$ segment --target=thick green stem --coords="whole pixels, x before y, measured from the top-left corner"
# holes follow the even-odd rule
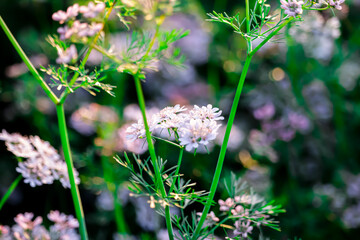
[[[2,198],[0,202],[0,210],[1,210],[3,206],[6,202],[12,193],[19,183],[22,178],[22,175],[19,175],[13,182],[5,194]]]
[[[0,25],[15,49],[32,74],[39,83],[40,85],[51,100],[56,104],[60,101],[45,82],[31,62],[15,38],[12,34],[10,30],[5,23],[1,16],[0,17]]]
[[[183,153],[184,152],[184,148],[183,146],[180,150],[177,166],[174,177],[174,179],[170,188],[169,193],[171,193],[175,186],[177,180],[181,181],[180,180],[179,173],[181,165]]]
[[[77,218],[79,222],[79,229],[82,240],[87,240],[88,236],[85,223],[85,219],[83,210],[80,196],[78,187],[75,181],[75,177],[73,169],[74,169],[72,158],[69,141],[68,136],[66,123],[64,109],[63,104],[57,104],[56,107],[57,112],[59,129],[64,156],[68,171],[70,184],[71,188],[71,192]]]
[[[235,117],[239,102],[242,90],[247,73],[251,61],[252,55],[247,55],[244,67],[242,71],[238,85],[233,102],[230,114],[225,133],[218,160],[215,172],[211,186],[209,195],[203,211],[199,222],[195,230],[194,234],[192,238],[193,240],[197,240],[199,234],[209,211],[211,207],[213,200],[219,181],[224,161],[230,134],[231,130]]]
[[[161,195],[164,200],[167,196],[164,185],[161,175],[154,146],[152,141],[152,137],[149,128],[146,116],[146,110],[144,97],[143,93],[140,79],[136,76],[134,76],[135,84],[140,108],[142,113],[148,146],[151,159],[154,167],[156,183],[158,188],[160,189]],[[166,223],[170,240],[174,240],[174,236],[172,227],[170,211],[168,204],[165,207],[165,213]]]

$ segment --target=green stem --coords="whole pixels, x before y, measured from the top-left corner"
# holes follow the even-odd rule
[[[2,198],[0,202],[0,210],[1,210],[3,206],[10,196],[19,183],[22,178],[22,175],[19,175],[13,182],[5,194]]]
[[[289,17],[275,30],[268,35],[257,47],[252,50],[250,50],[250,56],[252,56],[264,45],[274,36],[284,27],[294,19],[293,17]]]
[[[245,1],[246,5],[246,21],[247,33],[250,33],[250,29],[251,25],[250,20],[250,13],[249,4],[249,0],[247,0]],[[247,39],[247,47],[248,51],[251,51],[252,47],[252,45],[251,41],[248,36]]]
[[[27,56],[13,35],[10,30],[5,23],[1,16],[0,17],[0,25],[10,41],[17,52],[32,74],[38,82],[45,92],[50,99],[56,104],[60,101],[59,100],[46,83],[40,75]]]
[[[182,160],[183,153],[184,151],[184,147],[181,147],[178,160],[177,166],[174,177],[175,179],[172,183],[171,187],[170,188],[169,192],[170,194],[175,186],[176,181],[179,180],[180,183],[180,177],[178,176],[179,174],[180,169]]]
[[[89,48],[84,57],[83,60],[82,60],[79,68],[83,68],[85,65],[89,57],[94,45],[95,45],[101,35],[102,30],[100,30],[94,38],[89,46]],[[71,87],[76,81],[80,74],[79,72],[76,72],[72,78],[69,83],[69,87],[64,91],[60,97],[60,103],[64,103],[66,99],[67,95],[69,95],[71,91],[70,89]],[[106,14],[104,18],[104,23],[108,21],[107,20],[109,17],[116,3],[116,1],[114,1],[113,5],[110,7]]]
[[[146,116],[146,110],[144,97],[143,93],[140,79],[136,76],[134,76],[135,84],[140,108],[142,113],[148,146],[151,159],[154,167],[155,175],[155,180],[158,188],[160,188],[161,195],[164,201],[166,201],[165,200],[167,196],[164,185],[161,175],[154,146],[152,141],[152,137],[149,128]],[[174,240],[174,236],[171,222],[171,218],[169,206],[165,206],[165,213],[166,223],[170,240]]]
[[[82,240],[87,240],[88,236],[85,223],[85,219],[84,215],[80,196],[78,187],[75,181],[75,177],[73,169],[74,169],[72,157],[70,147],[68,136],[64,110],[63,104],[57,104],[56,107],[57,112],[59,129],[64,156],[68,171],[70,184],[71,188],[70,188],[77,218],[79,222],[79,229]]]
[[[230,114],[225,133],[218,160],[214,176],[212,182],[209,195],[203,211],[199,222],[195,230],[195,232],[192,238],[193,240],[197,239],[209,211],[212,204],[213,200],[219,181],[225,157],[228,142],[232,126],[234,121],[242,90],[247,73],[251,60],[252,56],[248,54],[246,59],[245,64],[240,77],[238,85],[233,102]]]

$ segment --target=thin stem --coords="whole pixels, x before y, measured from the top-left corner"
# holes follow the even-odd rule
[[[154,139],[163,141],[169,144],[177,147],[181,149],[184,148],[180,145],[165,139],[159,137],[153,136],[151,137],[154,138]]]
[[[246,61],[240,77],[238,85],[233,102],[230,114],[225,133],[218,160],[214,176],[212,182],[209,195],[203,211],[199,222],[195,230],[195,232],[192,238],[193,240],[197,239],[209,211],[218,185],[221,173],[222,168],[224,161],[230,134],[231,130],[235,117],[239,101],[244,83],[251,60],[252,56],[251,55],[247,55]]]
[[[148,55],[150,52],[152,48],[155,43],[157,36],[159,32],[160,27],[160,23],[156,25],[156,27],[154,35],[152,39],[146,52],[142,58],[143,59],[145,59]]]
[[[250,56],[252,56],[264,45],[274,36],[284,27],[294,19],[293,17],[289,17],[275,30],[268,35],[260,44],[249,53]]]
[[[0,210],[1,210],[3,206],[10,196],[19,183],[22,178],[22,175],[19,175],[13,182],[10,186],[6,193],[5,194],[2,198],[0,202]]]
[[[247,34],[251,33],[250,32],[250,24],[251,26],[250,17],[249,0],[245,0],[246,6],[246,20]],[[248,52],[251,51],[252,47],[252,45],[249,35],[247,38],[247,46]]]
[[[183,153],[184,151],[184,147],[181,147],[178,160],[177,166],[174,177],[175,177],[175,180],[173,181],[169,191],[170,194],[175,186],[177,180],[179,180],[180,182],[179,173],[180,169],[182,160]]]
[[[38,82],[52,102],[56,104],[60,101],[59,100],[46,83],[40,75],[27,56],[13,35],[10,30],[5,23],[1,16],[0,17],[0,25],[10,41],[17,52],[32,74]]]
[[[85,55],[79,67],[79,68],[83,68],[85,65],[95,44],[98,40],[101,35],[102,30],[100,30],[94,38],[91,43],[88,50]],[[70,94],[71,91],[70,88],[67,88],[62,94],[60,97],[60,103],[64,103],[68,94]],[[113,5],[110,7],[106,14],[104,18],[104,23],[106,22],[110,15],[116,3],[116,1],[114,1]],[[70,81],[69,86],[71,87],[76,81],[80,74],[79,72],[76,72]]]
[[[146,116],[145,103],[144,97],[143,93],[140,79],[136,76],[134,76],[135,80],[135,84],[140,108],[142,113],[144,125],[146,133],[146,137],[148,145],[150,156],[154,167],[156,183],[158,187],[160,190],[162,198],[165,199],[167,196],[164,185],[161,175],[155,151],[155,147],[154,147]],[[170,210],[168,205],[166,205],[165,208],[165,213],[166,223],[170,240],[174,240],[173,230],[172,228]]]
[[[58,120],[59,129],[64,156],[68,171],[70,184],[71,188],[70,188],[74,205],[77,218],[79,222],[79,229],[82,240],[87,240],[88,236],[85,223],[85,219],[82,205],[78,187],[75,181],[75,177],[73,169],[74,169],[72,157],[71,153],[66,124],[63,104],[58,104],[60,105],[56,105]]]

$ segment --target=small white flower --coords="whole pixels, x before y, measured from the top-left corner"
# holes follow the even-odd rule
[[[200,119],[191,119],[190,122],[184,125],[180,128],[179,129],[180,138],[179,139],[181,145],[186,146],[186,151],[190,151],[194,148],[198,148],[199,144],[206,145],[207,145],[210,141],[215,139],[217,135],[217,131],[220,126],[220,125],[215,122],[208,119],[207,118],[204,122]]]
[[[225,118],[221,116],[222,111],[215,107],[214,109],[211,104],[209,104],[205,107],[206,106],[201,107],[201,108],[196,105],[194,105],[194,109],[191,111],[190,112],[191,117],[194,118],[203,120],[207,119],[214,120],[222,120]]]
[[[127,139],[132,140],[138,139],[140,138],[144,138],[146,135],[146,133],[144,125],[142,120],[138,120],[138,122],[137,123],[133,123],[130,127],[128,127],[126,131],[127,135]]]
[[[295,17],[298,15],[302,14],[303,12],[302,6],[304,3],[303,1],[291,0],[285,1],[287,0],[280,0],[281,4],[281,8],[285,10],[284,13],[290,16]]]

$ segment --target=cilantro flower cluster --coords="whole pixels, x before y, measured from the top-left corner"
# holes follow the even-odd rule
[[[302,7],[304,3],[303,1],[291,0],[280,0],[281,4],[281,8],[285,10],[284,13],[290,16],[295,17],[303,13],[303,11]]]
[[[56,180],[60,181],[64,188],[70,188],[69,178],[66,163],[61,158],[57,151],[47,142],[42,140],[37,136],[24,137],[17,133],[9,134],[4,129],[0,135],[0,140],[4,140],[8,150],[18,157],[25,158],[26,160],[18,163],[17,172],[21,173],[24,178],[24,182],[30,184],[31,188],[45,184],[52,184]],[[81,180],[77,177],[78,173],[74,168],[74,173],[76,177],[76,183],[79,184]]]
[[[213,108],[213,106],[209,104],[209,105],[200,107],[196,105],[189,111],[183,106],[177,105],[173,107],[167,107],[152,116],[149,122],[149,128],[152,133],[160,134],[164,131],[169,133],[168,138],[178,141],[188,152],[201,146],[207,147],[205,146],[215,139],[218,133],[218,129],[222,125],[217,122],[224,119],[221,115],[222,111],[217,108]],[[145,132],[144,125],[142,120],[138,120],[138,122],[133,124],[126,130],[128,139],[134,139],[145,138]]]
[[[345,0],[329,0],[329,5],[337,9],[338,10],[342,10],[342,8],[341,4],[345,2]]]
[[[103,29],[103,23],[96,22],[94,19],[101,13],[105,11],[105,4],[103,3],[94,4],[93,2],[89,2],[88,6],[79,6],[79,4],[75,4],[71,6],[65,11],[60,10],[56,12],[52,15],[52,19],[59,22],[61,24],[66,24],[62,27],[58,27],[57,31],[60,35],[60,40],[65,40],[73,38],[79,39],[83,39],[88,37],[92,37]],[[56,61],[59,64],[66,64],[77,58],[77,51],[74,45],[71,45],[70,48],[64,49],[60,46],[56,46],[59,56]],[[81,14],[82,18],[77,17]]]
[[[232,216],[231,218],[235,219],[234,225],[234,229],[233,233],[235,236],[239,236],[243,238],[247,238],[249,234],[251,234],[254,226],[258,226],[267,224],[271,222],[269,214],[266,214],[268,209],[263,209],[263,211],[253,211],[248,207],[260,203],[264,200],[256,195],[244,194],[240,196],[236,196],[233,198],[227,198],[225,201],[220,199],[218,202],[220,206],[219,210],[228,214]]]
[[[71,215],[66,215],[57,211],[51,211],[48,215],[48,219],[55,224],[50,226],[49,232],[43,225],[42,227],[43,218],[39,216],[34,219],[34,214],[27,212],[23,214],[18,214],[14,219],[16,223],[13,227],[0,225],[0,239],[8,240],[17,239],[25,240],[26,239],[35,239],[58,240],[66,240],[70,239],[75,240],[80,240],[80,236],[75,229],[79,227],[78,221]]]

